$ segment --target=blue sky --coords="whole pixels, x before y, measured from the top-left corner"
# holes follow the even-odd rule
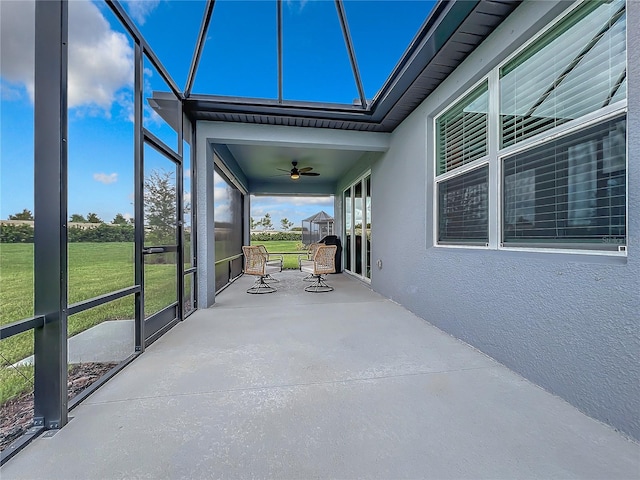
[[[69,188],[69,214],[94,212],[109,222],[117,213],[132,216],[133,174],[133,42],[103,2],[75,0],[69,3]],[[31,0],[13,1],[1,0],[0,82],[0,219],[27,208],[33,211],[33,60],[34,4]],[[274,0],[246,1],[217,0],[192,93],[277,98],[276,5]],[[345,103],[351,103],[358,96],[334,3],[328,0],[284,0],[283,5],[283,87],[285,99]],[[346,1],[345,9],[367,98],[373,98],[428,15],[434,1]],[[184,89],[205,5],[205,1],[145,0],[122,3],[180,89]],[[300,220],[320,210],[333,214],[332,202],[327,198],[256,197],[251,213],[256,219],[269,212],[277,226],[283,216],[298,224]],[[176,150],[178,135],[148,106],[144,113],[146,127]],[[145,66],[145,92],[168,89],[158,72],[146,61]],[[172,170],[172,164],[148,148],[146,168]],[[185,188],[189,188],[189,178],[185,178]]]

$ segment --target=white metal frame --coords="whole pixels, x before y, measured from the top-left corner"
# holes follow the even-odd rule
[[[369,220],[366,209],[366,179],[371,177],[371,170],[369,169],[361,175],[353,182],[349,186],[343,190],[342,198],[344,213],[343,226],[345,238],[350,234],[350,243],[349,247],[350,255],[350,264],[352,269],[348,270],[346,267],[346,243],[345,245],[343,259],[345,260],[344,264],[346,272],[370,284],[371,279],[366,276],[366,271],[367,267],[366,256],[367,251],[366,244],[367,239],[366,234],[366,226]],[[355,211],[355,186],[360,183],[362,190],[362,233],[361,266],[362,270],[361,274],[356,273],[354,266],[356,258]],[[346,193],[349,192],[350,197],[350,223],[351,227],[347,232],[346,223],[347,216],[346,205]],[[372,201],[372,208],[373,206],[373,198]]]

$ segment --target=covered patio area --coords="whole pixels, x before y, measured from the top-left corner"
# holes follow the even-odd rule
[[[197,311],[150,346],[146,352],[71,412],[73,418],[63,430],[50,431],[34,441],[2,468],[2,478],[91,479],[124,478],[366,478],[637,478],[640,466],[640,449],[636,444],[467,345],[446,334],[346,274],[328,276],[336,291],[324,294],[303,293],[302,273],[288,270],[279,274],[278,292],[267,295],[249,295],[244,293],[254,279],[242,276],[216,297],[216,306]]]

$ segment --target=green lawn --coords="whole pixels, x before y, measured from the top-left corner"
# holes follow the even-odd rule
[[[70,243],[68,250],[69,280],[67,301],[71,304],[134,285],[133,243]],[[6,324],[33,316],[34,308],[33,244],[1,244],[0,249],[0,325]],[[24,367],[19,370],[3,368],[33,354],[33,330],[0,341],[0,403],[30,388],[30,380],[33,376],[33,367]],[[149,316],[176,301],[176,263],[145,264],[145,315]],[[134,318],[134,296],[132,295],[68,317],[68,336],[72,336],[104,321]],[[175,260],[175,254],[167,260]]]
[[[68,300],[71,304],[134,285],[133,243],[70,243],[68,253],[69,275]],[[33,244],[1,244],[0,249],[0,324],[7,324],[33,315]],[[147,316],[176,301],[176,264],[146,264],[145,269],[146,282],[145,297],[145,312]],[[106,320],[134,318],[134,297],[132,295],[69,317],[68,322],[68,336],[74,335]],[[0,364],[13,363],[33,354],[33,332],[26,333],[4,340],[0,344]]]
[[[304,250],[300,241],[251,241],[252,245],[257,245],[261,244],[265,246],[270,253],[283,253],[284,263],[284,269],[298,269],[298,255],[303,254],[305,250]]]

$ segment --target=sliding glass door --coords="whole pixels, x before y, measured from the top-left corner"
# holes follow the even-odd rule
[[[371,244],[371,174],[370,171],[344,191],[344,230],[345,234],[344,263],[347,271],[366,280],[370,280],[371,276],[370,260]]]

